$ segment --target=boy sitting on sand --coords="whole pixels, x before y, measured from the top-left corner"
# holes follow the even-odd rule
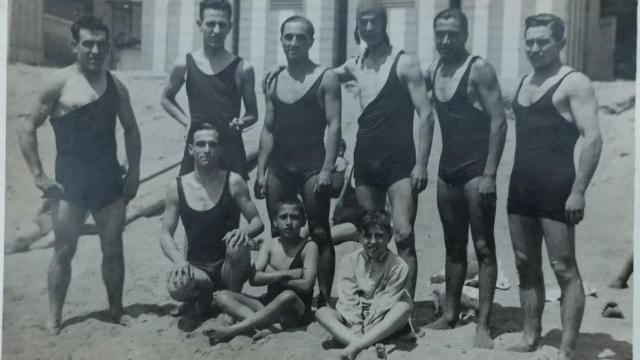
[[[368,210],[362,216],[359,226],[362,248],[346,256],[342,261],[338,270],[338,300],[335,310],[325,306],[316,312],[316,318],[337,340],[347,346],[340,355],[340,359],[354,359],[359,352],[406,328],[410,331],[408,324],[412,309],[412,301],[405,287],[408,280],[408,266],[403,260],[389,250],[387,246],[392,236],[389,213],[384,210]]]
[[[210,337],[210,345],[231,340],[235,336],[257,328],[263,328],[279,321],[283,328],[303,325],[310,318],[314,284],[316,280],[318,260],[318,247],[314,242],[300,237],[300,231],[306,221],[306,217],[303,204],[297,199],[278,202],[272,226],[279,230],[280,236],[262,244],[256,261],[252,268],[249,283],[254,286],[268,285],[267,294],[260,300],[238,293],[227,290],[223,290],[216,294],[214,301],[224,313],[228,314],[239,322],[229,326],[215,327],[205,333]]]

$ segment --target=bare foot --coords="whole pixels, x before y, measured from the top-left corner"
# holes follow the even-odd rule
[[[450,321],[443,316],[441,317],[435,321],[427,325],[426,328],[434,330],[446,330],[451,329],[455,327],[455,321]]]
[[[476,334],[474,340],[473,346],[476,348],[493,349],[494,345],[494,343],[490,336],[490,331],[487,329],[478,327],[476,330]]]
[[[48,332],[52,335],[57,336],[60,332],[61,330],[60,321],[52,320],[54,319],[50,319],[46,322],[45,326]]]
[[[215,327],[210,329],[203,332],[203,334],[209,338],[209,345],[214,346],[222,342],[227,342],[233,338],[233,333],[229,332],[227,328],[219,327]]]
[[[620,279],[616,279],[608,285],[610,288],[619,289],[624,289],[628,288],[628,286],[627,282]]]
[[[252,341],[256,342],[274,333],[271,329],[259,329],[261,330],[256,330],[256,332],[252,338]]]
[[[523,341],[520,342],[520,343],[514,346],[507,348],[507,351],[517,352],[524,353],[529,352],[533,352],[537,350],[539,346],[535,342],[531,344],[527,342]]]
[[[338,358],[341,360],[354,360],[357,354],[357,350],[356,352],[355,349],[350,349],[350,347],[347,347],[339,353]]]

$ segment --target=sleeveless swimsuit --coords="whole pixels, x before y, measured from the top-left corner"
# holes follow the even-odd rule
[[[386,189],[398,180],[409,177],[415,165],[415,148],[413,136],[413,128],[414,106],[408,91],[397,76],[397,64],[400,57],[404,52],[400,51],[397,55],[391,67],[387,81],[378,94],[364,109],[358,120],[359,125],[354,153],[354,173],[356,184],[363,184],[380,188]]]
[[[572,71],[564,75],[557,83],[547,90],[540,99],[528,106],[521,105],[518,101],[518,97],[525,78],[523,78],[513,100],[513,108],[516,119],[516,149],[508,196],[508,213],[537,218],[547,218],[566,223],[565,212],[565,203],[571,191],[575,177],[574,156],[574,149],[579,133],[575,125],[567,121],[557,110],[552,101],[552,97],[561,83]]]
[[[435,90],[437,71],[443,62],[439,61],[434,72],[433,81],[433,97],[441,129],[443,146],[439,166],[439,177],[449,185],[462,185],[483,174],[489,150],[490,124],[490,116],[484,111],[478,110],[469,100],[467,92],[471,68],[473,64],[480,57],[474,56],[470,60],[454,94],[449,101],[444,102],[438,99]]]
[[[221,277],[221,272],[226,253],[226,246],[222,238],[230,231],[239,227],[240,218],[240,210],[231,195],[229,188],[229,172],[227,172],[224,188],[219,200],[212,208],[202,211],[192,209],[186,201],[181,177],[177,177],[177,182],[179,202],[179,214],[184,227],[187,241],[187,261],[192,265],[202,270],[208,274],[214,285],[223,284]]]
[[[289,288],[279,283],[273,283],[268,285],[266,294],[261,298],[261,302],[266,305],[274,300],[279,294],[288,289],[292,290],[302,301],[305,307],[305,312],[301,320],[302,323],[312,321],[312,315],[311,308],[313,297],[313,289],[308,292],[303,292]],[[301,247],[291,263],[288,270],[303,268],[303,264],[302,253],[304,249],[311,240],[306,240],[303,246]]]
[[[312,176],[319,173],[323,165],[325,156],[324,135],[327,123],[324,109],[319,103],[317,97],[320,85],[326,69],[325,69],[305,94],[299,99],[292,103],[283,102],[278,96],[275,90],[273,95],[275,128],[273,149],[269,159],[269,171],[275,174],[279,180],[291,186],[301,189],[306,181]],[[277,89],[277,76],[273,89]]]
[[[117,148],[115,134],[116,118],[120,100],[116,85],[110,73],[106,72],[106,90],[98,99],[57,118],[50,118],[55,137],[57,154],[55,162],[55,179],[64,187],[63,199],[72,203],[80,204],[92,210],[98,210],[108,205],[123,195],[123,187],[122,172],[117,157]]]
[[[223,166],[227,169],[240,174],[243,178],[248,179],[248,167],[246,163],[246,155],[241,132],[230,128],[229,124],[235,118],[240,116],[241,102],[241,93],[237,86],[235,78],[236,70],[243,58],[237,57],[222,71],[213,75],[204,73],[196,64],[191,54],[187,54],[186,61],[187,67],[186,88],[192,124],[205,121],[216,123],[221,132],[220,137],[224,144],[224,153]],[[193,157],[189,155],[187,143],[180,171],[180,175],[193,171]]]

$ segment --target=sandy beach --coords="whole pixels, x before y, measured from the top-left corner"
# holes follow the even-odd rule
[[[104,322],[104,311],[108,305],[100,271],[101,254],[97,236],[82,236],[73,263],[73,274],[63,313],[63,330],[57,337],[48,335],[44,327],[48,311],[46,273],[52,249],[40,249],[5,256],[2,358],[7,359],[302,359],[336,359],[338,351],[328,334],[318,323],[311,323],[307,328],[273,334],[254,342],[250,336],[240,336],[227,343],[211,347],[201,331],[218,320],[210,319],[194,332],[187,335],[176,328],[177,319],[168,314],[178,305],[169,296],[165,286],[171,264],[162,254],[159,243],[160,217],[143,217],[128,225],[123,235],[126,267],[124,302],[130,322],[127,327]],[[597,297],[587,296],[584,319],[577,345],[578,359],[632,359],[632,325],[633,289],[614,290],[607,287],[632,250],[634,153],[634,108],[615,115],[599,114],[604,143],[600,164],[587,194],[586,218],[576,229],[577,260],[584,281],[597,291]],[[502,350],[519,341],[521,326],[517,277],[506,218],[506,198],[515,145],[514,122],[510,119],[507,141],[498,174],[498,203],[495,230],[498,259],[512,286],[507,290],[497,290],[492,317],[492,331],[496,346],[494,350],[479,350],[471,347],[476,324],[468,322],[448,331],[429,331],[415,343],[393,343],[388,346],[389,359],[555,359],[561,334],[559,302],[546,304],[543,319],[543,347],[534,353],[518,354]],[[7,100],[6,225],[5,240],[15,236],[19,224],[33,217],[41,200],[20,152],[16,134],[17,125],[28,116],[38,86],[52,69],[9,64]],[[182,154],[184,129],[162,110],[159,99],[166,76],[161,74],[115,72],[128,87],[142,135],[142,177],[178,161]],[[444,249],[442,229],[436,208],[435,185],[440,148],[440,132],[436,130],[429,165],[429,186],[421,195],[415,230],[419,265],[416,305],[418,325],[423,326],[435,319],[429,277],[444,267]],[[178,173],[176,168],[142,185],[138,197],[131,205],[129,212],[164,197],[165,186]],[[343,135],[348,145],[347,158],[351,159],[359,110],[352,93],[343,90]],[[634,82],[595,83],[600,106],[628,99],[636,91]],[[53,175],[55,148],[51,127],[47,122],[38,132],[40,153],[47,173]],[[625,319],[602,318],[600,311],[608,301],[617,301]],[[262,118],[244,134],[247,148],[256,148]],[[558,287],[545,255],[544,262],[545,285],[550,289]],[[359,245],[350,243],[336,247],[337,261]],[[262,294],[266,288],[253,288],[247,284],[244,289],[250,294]],[[264,201],[257,201],[263,220],[267,219]],[[375,359],[374,352],[365,352],[357,359]],[[120,158],[124,159],[121,130],[119,129]],[[255,177],[253,173],[249,184],[252,189]],[[177,236],[184,236],[180,225]]]

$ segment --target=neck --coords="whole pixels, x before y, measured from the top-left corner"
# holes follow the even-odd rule
[[[204,53],[207,58],[214,58],[223,55],[226,51],[227,50],[223,47],[216,47],[210,46],[205,43],[203,47],[203,49]]]
[[[101,69],[98,71],[94,72],[90,72],[83,70],[79,63],[78,65],[77,63],[77,69],[89,82],[90,83],[94,83],[98,81],[101,77],[105,71]]]
[[[442,63],[445,65],[459,65],[465,62],[469,55],[469,53],[465,50],[459,52],[451,56],[446,58],[442,57]]]
[[[216,166],[211,166],[204,168],[196,165],[194,169],[194,174],[196,179],[201,183],[207,183],[216,178],[221,170]]]
[[[293,75],[298,75],[306,72],[310,67],[314,65],[314,63],[308,58],[304,58],[306,59],[294,60],[288,60],[287,66],[287,70]]]
[[[377,57],[375,58],[383,57],[387,55],[391,52],[392,48],[392,46],[388,43],[384,41],[383,41],[371,46],[367,45],[367,49],[366,50],[369,57]]]
[[[541,78],[545,79],[550,77],[556,74],[563,65],[560,59],[557,59],[557,60],[546,65],[541,67],[534,68],[534,72],[533,75],[537,78]]]
[[[300,242],[301,237],[299,235],[295,235],[297,236],[289,237],[281,236],[280,239],[281,243],[283,243],[286,245],[293,245]]]

